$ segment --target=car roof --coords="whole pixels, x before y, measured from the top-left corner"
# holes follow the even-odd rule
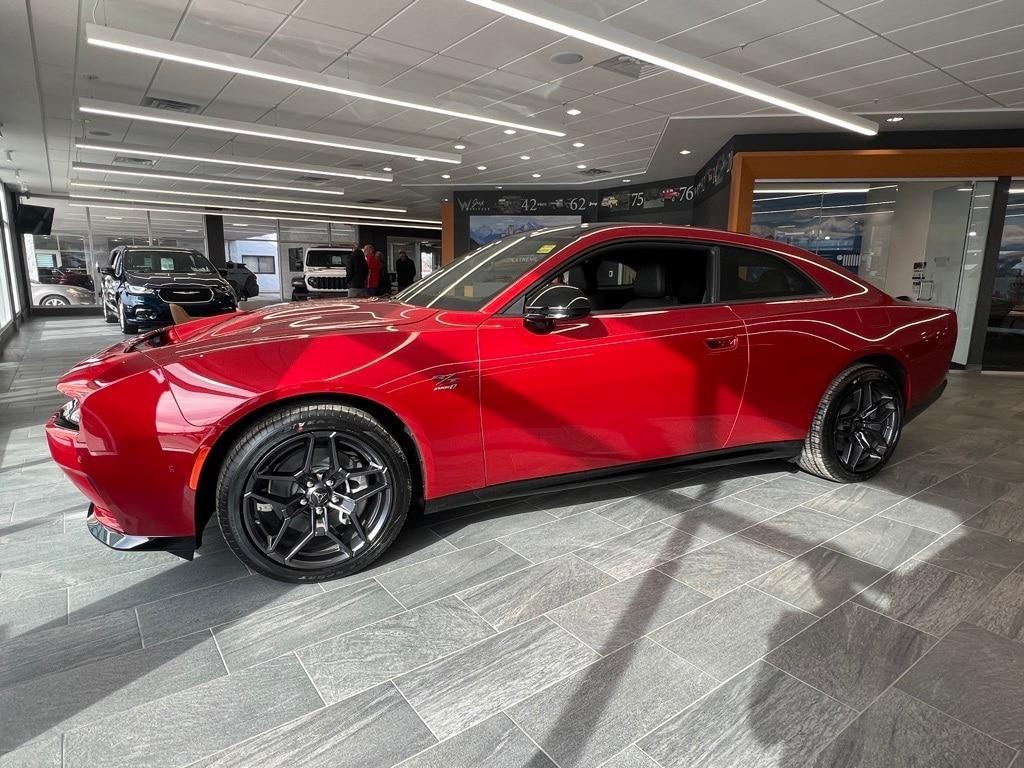
[[[143,245],[127,245],[125,246],[118,246],[119,249],[128,251],[133,250],[167,251],[189,253],[199,253],[194,249],[171,246]]]

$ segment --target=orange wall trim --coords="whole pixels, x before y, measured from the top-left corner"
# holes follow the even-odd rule
[[[1024,147],[985,149],[885,149],[793,152],[741,152],[734,155],[731,178],[728,230],[750,233],[752,217],[753,191],[756,180],[781,179],[791,180],[800,179],[831,180],[860,179],[1024,176]]]
[[[441,238],[441,262],[442,266],[449,264],[455,259],[455,217],[454,203],[450,201],[441,204],[441,223],[442,227]]]

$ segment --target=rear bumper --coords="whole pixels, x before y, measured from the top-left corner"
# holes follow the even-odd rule
[[[949,381],[944,378],[941,382],[930,391],[924,398],[909,409],[906,414],[905,423],[908,423],[919,415],[938,400],[943,393]]]
[[[142,536],[126,534],[104,524],[97,515],[95,505],[90,503],[86,519],[87,528],[93,537],[110,548],[120,551],[166,551],[188,560],[192,560],[196,547],[195,537]]]

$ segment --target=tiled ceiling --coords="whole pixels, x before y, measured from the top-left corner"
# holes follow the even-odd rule
[[[825,126],[803,117],[776,118],[777,108],[665,71],[636,81],[594,65],[612,54],[459,0],[0,0],[0,67],[7,73],[0,102],[1,150],[13,150],[11,164],[0,160],[0,179],[14,183],[13,169],[33,193],[67,193],[73,160],[109,165],[112,154],[74,150],[76,136],[203,153],[227,153],[320,165],[394,169],[395,183],[345,180],[346,202],[372,200],[408,207],[412,215],[437,216],[437,202],[455,186],[577,183],[585,181],[576,164],[609,170],[608,180],[644,172],[663,177],[693,172],[732,134],[756,132],[760,114],[778,131],[820,131]],[[987,115],[1024,126],[1024,112],[997,111],[1024,107],[1024,0],[555,0],[557,4],[836,107],[862,113],[921,112],[882,130],[963,127],[963,114],[983,128]],[[508,136],[498,127],[97,48],[84,43],[85,23],[91,22],[393,88],[565,127],[564,140],[523,132]],[[74,106],[81,95],[136,105],[149,96],[197,104],[204,115],[448,151],[458,142],[466,144],[461,167],[362,154],[101,117],[84,122]],[[210,175],[232,175],[227,167],[164,159],[156,168]],[[551,56],[569,51],[583,56],[578,65],[555,64]],[[269,171],[263,175],[285,183],[290,174]],[[238,177],[259,178],[262,172],[235,170]],[[577,118],[564,114],[568,103],[582,111]],[[687,158],[677,155],[682,146],[695,150]]]

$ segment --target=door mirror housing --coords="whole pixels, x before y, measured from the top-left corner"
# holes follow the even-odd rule
[[[557,284],[545,287],[528,300],[524,315],[524,319],[527,325],[545,327],[560,321],[584,318],[592,313],[592,305],[590,300],[580,289],[570,285]]]

